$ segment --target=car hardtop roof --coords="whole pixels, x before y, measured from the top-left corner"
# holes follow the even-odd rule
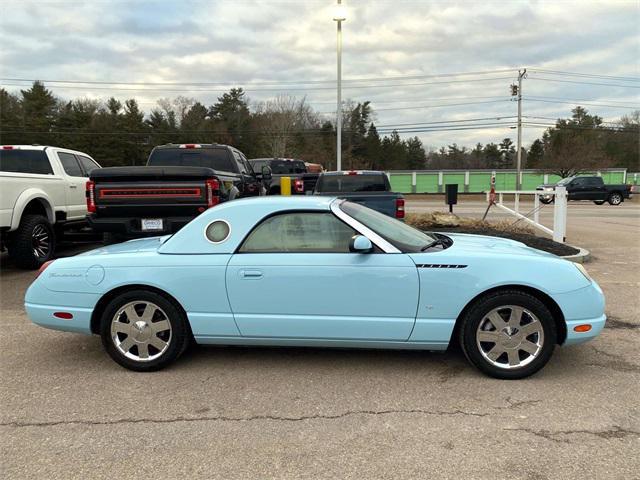
[[[349,175],[352,171],[359,175],[386,175],[386,173],[381,171],[371,170],[344,170],[342,171],[335,171],[323,172],[322,174],[326,176]]]
[[[272,209],[274,212],[282,210],[329,210],[331,204],[337,197],[311,196],[284,196],[274,195],[271,196],[247,197],[223,203],[207,210],[202,215],[210,215],[215,216],[217,212],[236,208],[241,209],[247,208],[251,206],[258,206]]]
[[[67,152],[71,152],[77,154],[87,156],[92,156],[84,152],[68,148],[48,145],[44,145],[32,144],[31,145],[25,144],[4,144],[0,146],[0,150],[22,150],[43,151],[50,148]]]

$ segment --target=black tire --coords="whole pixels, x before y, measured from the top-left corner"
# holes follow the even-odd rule
[[[56,238],[54,229],[46,217],[39,215],[25,215],[21,220],[18,229],[10,234],[7,245],[10,257],[18,267],[26,269],[36,269],[46,262],[52,259],[54,254],[56,243]]]
[[[100,334],[104,348],[114,361],[128,369],[141,372],[157,371],[172,363],[183,354],[190,342],[191,335],[187,320],[182,310],[172,301],[160,294],[146,290],[133,290],[117,297],[108,304],[101,315],[100,326]],[[124,333],[112,333],[112,325],[116,318],[122,319],[122,316],[116,316],[123,307],[129,304],[134,304],[133,308],[137,311],[146,302],[158,307],[160,320],[168,320],[171,330],[152,335],[166,335],[160,339],[166,344],[166,349],[161,351],[148,342],[146,347],[149,360],[135,359],[142,356],[138,348],[139,342],[132,337],[133,344],[131,348],[127,348],[127,354],[123,353],[122,347],[130,334]],[[118,336],[119,347],[115,343],[114,334]],[[138,329],[136,333],[140,333],[143,331]],[[132,323],[127,317],[127,323]]]
[[[550,204],[554,202],[554,198],[546,198],[546,199],[541,196],[540,197],[540,201],[541,203],[546,205]]]
[[[603,205],[605,202],[605,200],[595,200],[593,203],[597,205]]]
[[[609,204],[613,206],[620,205],[623,201],[623,195],[618,192],[613,192],[609,195],[608,200],[607,200]]]
[[[545,305],[535,297],[527,293],[516,290],[509,290],[492,293],[482,297],[469,309],[461,320],[461,327],[459,331],[459,341],[462,349],[469,362],[481,371],[492,377],[502,379],[521,379],[529,376],[540,370],[550,359],[555,347],[557,335],[555,323],[551,313]],[[480,327],[480,323],[486,321],[486,316],[493,310],[505,306],[515,306],[524,308],[536,316],[542,328],[544,338],[539,350],[528,363],[521,367],[502,367],[496,366],[483,356],[479,343],[476,338],[476,333]],[[516,348],[518,356],[520,351]]]
[[[117,233],[110,232],[106,232],[104,233],[103,234],[103,244],[106,245],[110,245],[120,243],[126,241],[126,237],[124,235]]]

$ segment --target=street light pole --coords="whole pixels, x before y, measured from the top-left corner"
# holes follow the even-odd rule
[[[342,166],[342,157],[341,153],[342,135],[342,114],[341,101],[342,65],[342,23],[346,18],[342,4],[342,0],[337,0],[337,8],[333,19],[337,22],[337,105],[336,116],[337,114],[336,125],[337,135],[336,170],[341,172]]]
[[[518,111],[517,128],[517,145],[516,168],[517,171],[516,176],[516,190],[521,190],[522,159],[522,88],[522,81],[526,73],[526,68],[522,71],[519,70],[517,92]]]

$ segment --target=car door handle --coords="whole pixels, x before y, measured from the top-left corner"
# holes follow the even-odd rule
[[[71,188],[76,189],[77,187],[77,185],[72,185],[74,184],[68,186]]]
[[[240,276],[244,278],[253,279],[255,279],[262,278],[263,274],[260,270],[241,270],[240,272]]]

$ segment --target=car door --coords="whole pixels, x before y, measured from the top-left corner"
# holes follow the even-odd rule
[[[607,193],[602,180],[600,177],[585,177],[586,183],[586,192],[585,199],[590,200],[605,200],[607,197]]]
[[[568,197],[569,200],[583,200],[587,198],[588,194],[588,187],[586,183],[586,178],[582,177],[578,177],[573,180],[569,183],[567,187]]]
[[[63,169],[66,182],[66,196],[67,220],[75,220],[84,218],[87,214],[85,193],[85,188],[87,179],[75,155],[68,152],[58,151],[57,154]]]
[[[418,274],[415,265],[407,255],[377,252],[367,253],[349,253],[349,243],[355,231],[329,212],[286,212],[265,219],[250,233],[228,264],[226,275],[228,295],[234,317],[242,335],[248,337],[372,341],[407,341],[414,326],[419,292]]]

